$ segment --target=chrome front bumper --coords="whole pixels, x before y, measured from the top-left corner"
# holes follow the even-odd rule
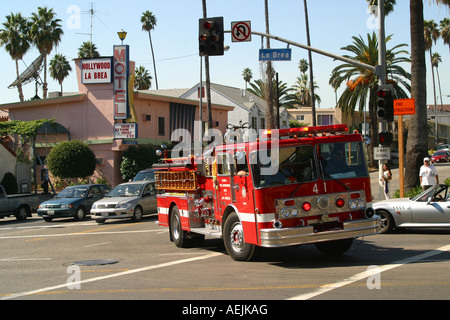
[[[342,229],[334,229],[326,231],[316,232],[315,233],[314,226],[275,229],[273,228],[260,230],[261,247],[281,247],[286,246],[329,241],[373,235],[379,233],[380,228],[379,227],[380,219],[377,215],[372,218],[348,221],[344,222]]]

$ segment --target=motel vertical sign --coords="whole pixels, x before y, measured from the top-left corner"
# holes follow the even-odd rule
[[[117,120],[123,119],[121,120],[127,119],[129,114],[128,101],[128,91],[129,69],[129,45],[114,45],[114,51],[113,62],[114,66],[113,73],[113,78],[114,114],[114,119]]]

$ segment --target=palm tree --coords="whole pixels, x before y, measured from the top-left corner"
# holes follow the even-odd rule
[[[405,189],[409,190],[420,184],[418,173],[423,162],[423,158],[427,155],[428,145],[428,132],[427,121],[426,98],[426,75],[425,52],[424,29],[423,6],[423,0],[410,0],[410,26],[411,48],[411,97],[415,99],[416,110],[416,114],[412,116],[409,124],[407,145],[406,160],[408,164],[405,169]],[[450,0],[433,0],[437,4],[442,4],[450,6]]]
[[[306,73],[302,73],[297,79],[296,83],[293,85],[294,91],[293,98],[295,102],[295,105],[297,108],[306,107],[312,108],[312,99],[311,84],[308,76]],[[314,100],[320,104],[321,100],[320,96],[315,93],[319,88],[314,81]]]
[[[433,92],[435,111],[435,116],[437,111],[436,90],[434,71],[433,64],[433,59],[432,46],[437,40],[440,36],[440,32],[437,23],[433,20],[424,20],[424,30],[425,50],[430,52],[430,59],[432,76]],[[438,142],[438,123],[436,117],[435,122],[435,137],[436,145]]]
[[[72,69],[69,63],[64,55],[60,54],[56,54],[52,60],[50,62],[50,66],[49,70],[50,72],[50,76],[54,79],[58,81],[61,87],[61,97],[63,94],[63,88],[62,83],[64,79],[68,76],[70,71],[72,71]]]
[[[30,47],[30,41],[28,35],[29,28],[29,24],[26,19],[22,17],[21,13],[16,14],[12,13],[6,16],[6,22],[3,23],[4,29],[0,29],[0,46],[5,46],[6,51],[8,52],[13,60],[15,60],[16,68],[16,73],[18,79],[19,77],[19,70],[18,61],[21,60]],[[17,86],[19,94],[19,98],[21,102],[24,101],[24,97],[22,88],[22,84],[18,84]]]
[[[47,9],[47,7],[38,7],[37,13],[32,13],[31,20],[30,36],[34,44],[42,55],[44,55],[44,73],[43,96],[44,100],[47,96],[47,56],[52,51],[53,47],[58,45],[64,32],[61,26],[61,19],[55,19],[56,13],[53,12],[53,9]]]
[[[309,67],[308,61],[305,59],[301,59],[299,62],[299,63],[298,67],[301,73],[304,74],[305,74]]]
[[[148,10],[142,14],[141,20],[142,26],[142,30],[148,32],[151,49],[153,62],[154,71],[155,79],[156,89],[158,89],[158,85],[156,68],[154,52],[152,43],[151,32],[155,28],[157,21],[156,17]]]
[[[450,19],[448,18],[444,18],[444,19],[440,21],[441,36],[445,44],[449,45],[449,51],[450,49]]]
[[[242,75],[245,82],[245,90],[247,90],[247,85],[251,80],[253,76],[252,73],[251,69],[247,68],[246,67],[243,71]]]
[[[294,107],[293,95],[290,92],[293,90],[290,88],[288,88],[287,84],[280,81],[276,85],[276,80],[274,78],[272,81],[272,91],[273,89],[272,95],[273,99],[272,103],[274,106],[278,105],[276,99],[276,92],[278,87],[279,105],[281,109],[283,107],[288,108]],[[252,82],[254,83],[249,83],[251,88],[248,88],[248,92],[249,91],[256,96],[264,100],[268,99],[266,93],[267,85],[263,80],[259,79]]]
[[[363,112],[365,106],[368,100],[368,110],[370,115],[372,135],[371,143],[372,147],[378,145],[378,131],[377,104],[378,76],[372,71],[346,63],[335,68],[332,72],[329,83],[336,89],[345,83],[346,88],[338,100],[337,105],[346,114],[352,114],[358,106],[359,111]],[[407,44],[400,44],[386,51],[386,83],[393,85],[395,98],[407,98],[408,94],[405,90],[409,91],[410,88],[408,82],[411,75],[398,65],[401,62],[409,62],[408,57],[398,57],[398,55],[409,53],[401,48]],[[361,36],[357,37],[353,37],[353,44],[341,49],[352,53],[354,56],[346,55],[343,56],[371,65],[376,65],[378,61],[378,41],[375,32],[367,35],[367,45]],[[392,35],[385,38],[386,42],[391,40]]]
[[[439,63],[443,62],[439,53],[433,53],[432,60],[432,66],[437,69],[436,70],[437,77],[438,83],[439,93],[441,105],[441,110],[443,111],[442,93],[441,91],[440,78],[438,68]]]
[[[149,72],[145,67],[141,66],[135,69],[134,89],[137,90],[148,90],[151,86],[151,80],[152,78]]]
[[[312,94],[311,88],[317,89],[319,88],[314,81],[313,88],[306,73],[308,71],[309,65],[308,61],[305,59],[300,59],[298,67],[301,73],[300,77],[297,77],[297,81],[293,86],[293,91],[292,98],[295,108],[304,107],[312,107],[313,102],[312,99]],[[314,100],[320,104],[321,100],[320,96],[314,93]]]
[[[100,57],[100,56],[99,52],[98,52],[95,44],[89,41],[85,41],[87,42],[83,42],[81,46],[78,49],[78,58],[95,58]]]

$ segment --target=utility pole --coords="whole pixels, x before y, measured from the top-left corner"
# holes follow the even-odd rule
[[[315,99],[314,89],[313,72],[312,53],[309,49],[308,52],[310,80],[311,104],[312,112],[313,126],[316,126],[316,120]],[[306,26],[307,40],[307,46],[311,46],[310,40],[309,23],[307,5],[307,0],[304,0],[305,22]]]
[[[209,56],[205,55],[204,58],[205,62],[204,64],[205,68],[206,92],[207,103],[208,117],[208,129],[211,129],[213,124],[211,106],[211,101],[210,80],[209,60]],[[206,0],[202,0],[203,12],[203,18],[207,18],[207,15]],[[201,96],[202,92],[200,92]]]

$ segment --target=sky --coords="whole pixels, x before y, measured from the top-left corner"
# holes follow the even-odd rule
[[[101,56],[113,56],[113,46],[121,43],[116,33],[122,29],[128,33],[124,43],[130,45],[130,59],[136,62],[136,66],[144,66],[153,77],[152,89],[156,89],[148,33],[143,31],[140,21],[143,11],[151,11],[157,19],[157,25],[151,34],[154,48],[159,89],[191,88],[200,81],[200,59],[198,53],[198,20],[203,14],[201,0],[131,0],[127,1],[109,0],[62,0],[58,1],[23,0],[19,1],[5,1],[0,7],[0,23],[5,22],[7,14],[20,12],[27,18],[40,7],[53,8],[61,22],[64,33],[61,43],[49,54],[49,60],[57,53],[63,54],[69,60],[73,70],[63,83],[64,92],[78,92],[74,60],[82,43],[89,40],[91,18],[89,11],[92,4],[94,9],[92,38]],[[373,17],[369,13],[366,0],[309,0],[308,5],[311,46],[338,55],[348,54],[341,48],[353,43],[353,36],[367,38],[368,33],[377,32]],[[254,81],[261,77],[258,51],[261,47],[261,36],[252,35],[252,42],[232,42],[230,33],[225,33],[225,44],[231,47],[224,55],[210,57],[210,72],[211,82],[241,88],[246,87],[241,73],[246,68],[251,68]],[[306,45],[306,36],[303,0],[269,0],[269,21],[271,34]],[[231,22],[251,21],[252,31],[265,32],[264,0],[207,0],[207,17],[223,16],[225,30],[231,30]],[[341,62],[313,53],[313,63],[314,79],[319,88],[316,93],[321,99],[320,108],[331,108],[335,106],[336,94],[328,83],[332,71]],[[394,34],[387,45],[388,49],[399,44],[410,44],[409,21],[409,0],[398,0],[393,13],[386,17],[386,35]],[[0,58],[3,72],[0,78],[0,104],[19,101],[17,88],[7,89],[16,78],[15,64],[5,49],[0,47]],[[298,67],[299,59],[308,59],[307,50],[292,46],[292,60],[275,62],[274,66],[280,80],[292,87],[300,73]],[[450,47],[439,40],[432,48],[441,55],[442,62],[439,66],[442,100],[444,104],[450,104]],[[437,22],[450,15],[449,9],[424,1],[424,19]],[[427,71],[427,104],[434,104],[429,55],[427,51],[426,55]],[[39,56],[37,49],[32,48],[19,63],[20,73]],[[25,100],[35,96],[35,84],[32,82],[24,86]],[[48,76],[49,92],[60,91],[59,83]],[[285,48],[287,44],[271,39],[271,48]],[[338,96],[346,88],[340,87],[337,92]],[[410,72],[410,64],[405,64],[404,68]],[[38,93],[42,98],[42,87]]]

